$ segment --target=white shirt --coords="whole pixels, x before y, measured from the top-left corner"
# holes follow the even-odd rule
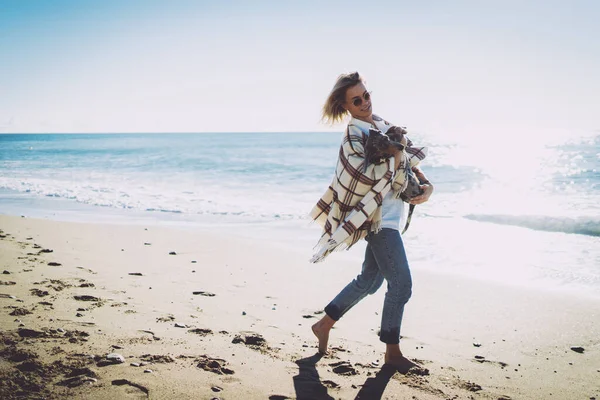
[[[382,228],[388,228],[400,231],[400,222],[404,219],[405,211],[405,203],[403,200],[394,198],[395,192],[390,190],[384,197],[382,204]],[[387,131],[392,125],[386,121],[375,115],[373,117],[376,128],[380,130],[382,133],[386,133]],[[369,129],[373,127],[370,123],[355,118],[351,118],[350,124],[357,126],[368,135]]]

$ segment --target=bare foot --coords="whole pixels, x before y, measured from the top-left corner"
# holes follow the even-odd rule
[[[329,334],[330,328],[324,327],[320,322],[316,322],[311,328],[314,334],[318,339],[319,343],[318,347],[319,353],[324,354],[328,354],[328,344]]]
[[[408,359],[401,354],[399,355],[396,354],[392,355],[385,354],[385,364],[393,366],[396,370],[402,374],[406,374],[408,373],[418,375],[429,375],[428,369],[424,368]]]

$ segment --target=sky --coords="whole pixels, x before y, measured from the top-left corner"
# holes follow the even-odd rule
[[[495,139],[524,141],[579,132],[600,132],[600,1],[475,0],[373,1],[283,1],[27,0],[0,0],[0,133],[195,132],[291,132],[343,130],[343,125],[327,126],[320,121],[321,107],[339,74],[359,70],[373,94],[374,112],[394,123],[435,136],[477,140]]]

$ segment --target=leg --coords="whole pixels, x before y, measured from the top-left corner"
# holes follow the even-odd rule
[[[381,285],[383,281],[383,275],[380,273],[369,245],[367,245],[366,251],[361,273],[350,283],[329,303],[325,309],[326,315],[319,321],[312,326],[312,331],[319,340],[319,352],[323,353],[327,353],[327,348],[329,332],[337,320],[338,320],[351,308],[367,295],[375,293]]]
[[[394,364],[403,359],[399,344],[401,323],[405,304],[411,296],[412,290],[412,281],[407,259],[401,237],[398,231],[385,228],[378,233],[371,236],[370,241],[373,253],[382,274],[388,283],[388,289],[385,296],[380,333],[380,340],[386,344],[386,362]]]

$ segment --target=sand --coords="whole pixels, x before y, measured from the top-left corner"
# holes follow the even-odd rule
[[[162,226],[120,225],[62,222],[0,215],[0,399],[27,398],[119,399],[123,398],[194,399],[600,399],[600,300],[555,292],[530,290],[428,272],[413,266],[414,293],[404,312],[402,352],[421,367],[403,374],[382,364],[385,347],[376,337],[385,288],[357,305],[332,329],[329,355],[321,356],[309,327],[321,316],[323,307],[359,271],[360,265],[349,257],[333,256],[322,264],[309,264],[310,249],[281,246],[258,239],[207,229],[192,231]]]

